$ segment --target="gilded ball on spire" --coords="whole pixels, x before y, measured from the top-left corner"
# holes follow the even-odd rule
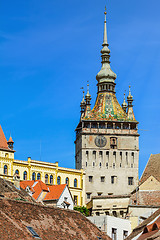
[[[105,5],[105,10],[104,14],[106,15],[107,14],[106,10],[106,6]]]

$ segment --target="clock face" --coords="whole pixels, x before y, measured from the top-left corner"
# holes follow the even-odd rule
[[[98,136],[95,138],[95,142],[96,146],[100,147],[104,147],[106,144],[107,143],[107,139],[103,136]]]

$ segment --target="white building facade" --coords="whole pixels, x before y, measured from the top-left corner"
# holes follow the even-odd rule
[[[95,216],[93,217],[88,217],[89,220],[93,223],[100,229],[105,232],[106,232],[107,235],[113,239],[111,240],[124,240],[131,232],[131,224],[129,220],[125,219],[123,219],[111,216]]]

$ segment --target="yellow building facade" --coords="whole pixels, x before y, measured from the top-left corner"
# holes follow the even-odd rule
[[[14,155],[13,144],[11,146],[10,143],[14,143],[11,137],[7,143],[7,141],[0,125],[0,177],[4,178],[8,180],[13,181],[13,177],[15,173],[19,174],[21,181],[26,180],[41,180],[47,184],[54,184],[52,185],[61,184],[68,184],[70,190],[74,201],[74,204],[80,206],[85,206],[85,174],[83,170],[79,170],[67,168],[59,167],[58,162],[54,163],[45,162],[41,161],[33,160],[29,157],[27,161],[19,160],[14,159]]]

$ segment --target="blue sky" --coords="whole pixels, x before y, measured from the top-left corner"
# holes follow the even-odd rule
[[[116,85],[117,99],[122,103],[124,90],[128,90],[130,83],[133,97],[134,95],[134,110],[136,118],[139,122],[140,144],[140,176],[151,153],[159,153],[160,133],[160,82],[159,78],[160,66],[160,1],[139,0],[114,0],[110,1],[100,0],[69,0],[65,1],[47,0],[43,1],[29,0],[25,1],[19,0],[0,1],[0,82],[1,86],[0,103],[0,122],[7,138],[9,138],[10,131],[15,142],[15,158],[25,160],[29,157],[40,160],[40,141],[41,143],[41,160],[52,162],[58,161],[60,166],[69,167],[74,167],[74,145],[75,135],[74,130],[79,121],[80,113],[79,105],[82,97],[81,87],[86,85],[88,80],[90,84],[90,92],[92,96],[92,106],[94,105],[96,94],[96,75],[101,67],[100,51],[103,37],[104,7],[107,3],[107,22],[109,47],[111,51],[111,67],[117,75]]]

